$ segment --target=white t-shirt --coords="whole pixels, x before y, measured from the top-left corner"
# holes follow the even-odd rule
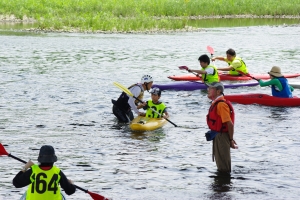
[[[205,69],[205,70],[207,73],[208,74],[212,75],[214,72],[214,68],[210,67],[208,68]]]
[[[135,99],[127,94],[128,98],[129,96],[128,103],[132,109],[137,115],[139,111],[138,110],[136,105],[135,104]],[[138,86],[136,85],[129,89],[134,96],[137,97],[140,95],[142,86],[140,85],[142,84],[138,84],[141,86]],[[142,100],[141,98],[140,100]]]

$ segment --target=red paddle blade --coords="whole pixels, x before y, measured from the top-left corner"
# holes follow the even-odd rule
[[[214,54],[214,50],[211,46],[207,46],[207,49],[210,54]]]
[[[179,66],[179,69],[182,70],[188,70],[188,67],[186,66]]]
[[[103,196],[99,195],[100,194],[93,193],[89,191],[88,190],[88,194],[95,200],[109,200]]]
[[[4,147],[0,142],[0,155],[9,155],[7,151],[6,151]]]

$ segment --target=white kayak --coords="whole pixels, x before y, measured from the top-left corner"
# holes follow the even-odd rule
[[[289,86],[290,85],[294,88],[298,88],[299,90],[300,86],[300,82],[289,82]]]

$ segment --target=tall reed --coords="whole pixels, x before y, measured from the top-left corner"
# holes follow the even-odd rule
[[[205,16],[228,15],[274,15],[300,15],[300,0],[280,0],[266,0],[262,1],[258,0],[0,0],[0,14],[5,15],[13,15],[22,20],[24,16],[31,17],[37,20],[40,28],[45,29],[51,28],[58,29],[69,29],[76,28],[81,30],[126,31],[137,30],[166,29],[181,29],[186,27],[186,19],[191,16]],[[173,20],[178,17],[182,20]]]

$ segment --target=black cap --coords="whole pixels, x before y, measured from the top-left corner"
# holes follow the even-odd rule
[[[159,96],[161,96],[161,90],[159,88],[155,87],[151,89],[153,90],[150,91],[151,94],[155,94]]]
[[[56,157],[54,148],[52,146],[48,145],[45,145],[40,148],[40,150],[38,160],[38,162],[43,163],[53,163],[57,161],[57,157]]]

